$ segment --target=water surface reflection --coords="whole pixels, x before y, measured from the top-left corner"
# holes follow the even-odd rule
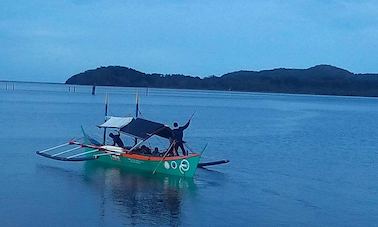
[[[104,164],[96,162],[87,162],[84,166],[85,175],[84,179],[89,184],[96,187],[102,194],[102,202],[104,209],[108,207],[109,199],[112,203],[117,211],[122,217],[124,224],[166,224],[175,226],[180,224],[180,219],[183,196],[187,193],[195,193],[196,186],[193,179],[180,178],[172,176],[158,175],[152,175],[148,173],[120,169]],[[102,215],[107,216],[107,211],[103,210]]]

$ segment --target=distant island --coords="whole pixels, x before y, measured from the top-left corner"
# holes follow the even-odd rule
[[[265,92],[278,93],[307,94],[332,95],[357,96],[365,96],[378,97],[378,74],[356,74],[340,68],[329,65],[319,65],[306,69],[289,69],[281,68],[269,70],[255,71],[239,71],[228,73],[218,77],[212,76],[203,78],[192,76],[177,74],[161,74],[157,73],[147,74],[128,67],[116,66],[99,67],[99,68],[90,70],[74,75],[67,80],[65,84],[108,86],[131,87],[167,88],[182,89],[220,90],[233,91]]]

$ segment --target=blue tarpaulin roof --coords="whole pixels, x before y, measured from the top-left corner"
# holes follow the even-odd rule
[[[132,121],[120,129],[121,132],[125,133],[138,138],[142,139],[146,139],[152,135],[155,135],[168,139],[173,136],[172,135],[172,130],[167,126],[163,124],[156,122],[155,122],[140,118],[134,118]]]
[[[121,128],[126,125],[130,123],[133,119],[133,117],[118,117],[110,116],[107,120],[107,121],[100,125],[98,125],[98,127],[103,128]]]

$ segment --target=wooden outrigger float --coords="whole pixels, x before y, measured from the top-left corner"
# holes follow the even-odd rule
[[[106,117],[106,121],[97,127],[104,129],[104,133],[103,144],[97,141],[85,133],[82,127],[83,137],[79,139],[70,141],[64,144],[36,152],[39,155],[52,159],[63,161],[93,161],[102,162],[121,167],[142,170],[154,174],[158,173],[186,177],[193,177],[196,171],[197,167],[202,167],[221,164],[228,163],[228,160],[224,160],[206,163],[200,163],[201,156],[206,147],[200,152],[194,152],[187,148],[189,152],[187,155],[173,156],[171,150],[174,149],[175,141],[171,140],[172,136],[172,132],[171,128],[163,124],[138,117],[138,101],[137,104],[137,113],[135,117]],[[112,129],[122,134],[130,136],[135,139],[135,144],[131,147],[123,147],[106,145],[106,129]],[[143,152],[141,145],[154,136],[161,138],[166,139],[171,141],[169,147],[161,152],[155,153],[147,152]],[[106,102],[105,114],[107,114],[107,100]],[[61,150],[69,146],[74,148]],[[153,149],[143,146],[150,151]]]

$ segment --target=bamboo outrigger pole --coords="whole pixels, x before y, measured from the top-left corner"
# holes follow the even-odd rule
[[[200,168],[202,168],[208,166],[217,165],[229,163],[229,160],[221,160],[217,161],[209,162],[202,163],[198,163],[197,167],[198,166]]]

